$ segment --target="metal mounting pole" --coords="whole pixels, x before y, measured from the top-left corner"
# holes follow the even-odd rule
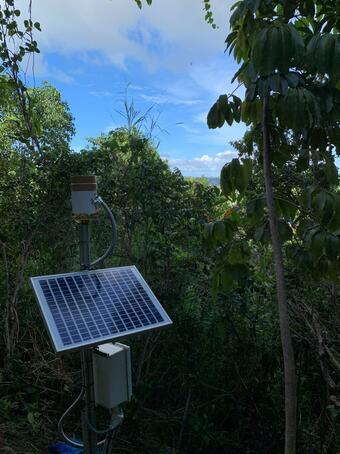
[[[82,426],[84,450],[84,454],[95,454],[97,451],[97,445],[96,434],[91,430],[90,430],[88,422],[93,426],[95,426],[95,403],[94,394],[93,371],[92,349],[85,349],[81,351],[81,362],[83,378],[83,382],[85,391],[84,400],[84,406],[82,410]],[[80,249],[80,265],[82,271],[90,268],[89,229],[89,224],[88,220],[82,220],[79,227]]]

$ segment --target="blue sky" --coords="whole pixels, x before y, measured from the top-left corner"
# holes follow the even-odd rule
[[[152,7],[145,7],[140,11],[132,0],[33,0],[33,18],[41,23],[42,31],[36,36],[42,53],[35,60],[34,68],[36,85],[47,80],[59,89],[64,100],[68,102],[75,120],[76,134],[71,146],[76,150],[86,147],[86,138],[97,136],[124,124],[124,120],[118,112],[122,110],[125,96],[134,103],[136,110],[143,113],[152,106],[152,115],[158,119],[159,129],[155,129],[153,133],[159,145],[159,152],[171,165],[180,168],[184,175],[201,176],[217,176],[224,163],[236,155],[229,142],[241,138],[245,129],[243,125],[226,126],[220,130],[210,131],[206,125],[206,114],[218,95],[233,90],[230,81],[236,69],[235,63],[224,51],[224,41],[227,31],[230,1],[217,0],[213,2],[218,30],[214,30],[204,23],[203,0],[154,0]],[[22,11],[28,4],[28,0],[20,0]]]

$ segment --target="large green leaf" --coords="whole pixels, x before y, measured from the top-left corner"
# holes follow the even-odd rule
[[[291,201],[287,199],[276,197],[275,199],[275,203],[276,209],[278,214],[284,218],[286,220],[293,220],[295,216],[297,211],[297,207],[296,204]]]
[[[238,70],[234,75],[231,81],[232,83],[237,79],[247,87],[252,83],[256,82],[257,78],[257,74],[254,68],[253,63],[251,60],[247,60],[242,64]]]
[[[269,75],[272,70],[271,68],[267,73],[266,69],[268,64],[266,56],[266,48],[268,44],[268,40],[269,28],[263,28],[256,37],[254,45],[252,51],[252,60],[256,71],[257,71],[261,74],[265,75]]]
[[[317,262],[323,254],[326,240],[326,233],[322,230],[317,230],[313,235],[311,239],[310,248],[310,250],[315,261]]]
[[[333,217],[335,206],[335,199],[332,193],[325,191],[320,191],[314,193],[312,197],[312,211],[313,209],[312,215],[322,224],[326,225],[330,222]]]
[[[315,125],[319,125],[321,118],[320,109],[316,98],[310,91],[302,87],[294,89],[290,88],[288,91],[286,96],[280,98],[278,104],[279,121],[286,127],[296,130],[300,130],[306,127],[310,128]]]
[[[334,49],[333,58],[332,64],[330,72],[332,77],[335,79],[335,83],[339,85],[340,73],[340,63],[339,65],[340,59],[340,34],[338,33],[336,37]]]
[[[232,14],[230,18],[230,25],[233,26],[240,20],[244,17],[246,11],[247,5],[245,1],[239,1],[234,4],[233,5],[231,9],[233,9],[235,10]]]
[[[217,101],[211,108],[208,114],[207,119],[207,123],[209,128],[211,129],[220,128],[223,126],[224,122],[225,121],[224,116],[220,108],[219,102]]]
[[[220,95],[218,99],[211,108],[208,114],[207,119],[207,124],[210,129],[221,128],[224,124],[225,120],[230,127],[234,120],[238,122],[240,121],[241,113],[241,100],[236,96],[232,96],[233,101],[230,101],[228,95]]]
[[[245,101],[248,102],[252,102],[255,98],[257,94],[257,85],[256,83],[252,83],[247,87],[245,95]]]
[[[293,57],[293,66],[298,67],[300,66],[305,55],[306,50],[305,46],[304,41],[297,28],[291,23],[290,22],[287,26],[290,32],[292,48]]]
[[[316,61],[316,56],[317,50],[321,36],[318,34],[312,37],[307,46],[306,51],[306,58],[309,68],[313,71],[315,71],[317,62]]]
[[[251,168],[252,168],[250,159],[244,159],[242,163],[236,158],[230,162],[224,165],[221,171],[220,182],[221,188],[223,195],[228,196],[237,191],[241,194],[244,194],[248,186],[251,174]]]
[[[290,67],[290,63],[293,57],[294,53],[293,45],[291,36],[290,31],[287,27],[282,27],[281,30],[281,44],[279,66],[279,70],[284,73],[288,72]]]
[[[233,113],[229,104],[228,97],[227,95],[221,95],[218,100],[218,105],[219,103],[220,110],[222,113],[226,122],[230,125],[233,123]]]
[[[245,101],[242,103],[241,110],[241,119],[247,124],[254,123],[256,126],[256,124],[260,124],[262,121],[262,100],[258,99],[254,100],[256,101],[250,102]]]
[[[266,56],[265,60],[267,63],[265,71],[266,74],[270,74],[274,69],[279,68],[283,66],[286,67],[283,63],[282,56],[280,52],[282,48],[282,39],[283,39],[281,31],[281,27],[271,27],[268,32],[267,38],[268,42],[266,43],[271,45],[266,49]]]
[[[241,106],[242,104],[241,99],[234,95],[232,95],[233,102],[230,103],[231,108],[233,113],[233,117],[235,121],[239,123],[241,118]]]
[[[340,76],[340,34],[326,33],[314,35],[307,45],[307,63],[310,70],[316,72],[323,74],[329,74],[336,81]]]
[[[252,224],[257,222],[263,218],[265,205],[265,196],[263,195],[259,197],[251,200],[251,201],[247,203],[246,208],[246,213],[248,218]]]
[[[336,39],[334,35],[330,34],[326,34],[321,36],[317,49],[317,53],[314,57],[316,60],[317,67],[320,73],[330,73],[332,70],[333,59],[335,43]]]
[[[230,195],[233,191],[234,190],[232,182],[232,179],[230,175],[230,171],[229,164],[225,164],[222,169],[221,171],[220,178],[220,185],[222,193],[226,196]]]
[[[255,69],[260,75],[270,75],[273,71],[278,70],[283,73],[287,73],[290,67],[299,66],[305,50],[303,39],[296,28],[291,24],[287,24],[277,25],[275,24],[260,30],[254,40],[254,44],[252,48],[252,58]]]
[[[268,220],[266,220],[258,226],[256,228],[254,234],[254,239],[262,243],[266,243],[270,241],[270,229]]]

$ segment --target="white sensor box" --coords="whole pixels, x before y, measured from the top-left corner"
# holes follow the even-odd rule
[[[94,389],[95,391],[95,403],[107,409],[111,409],[126,401],[130,400],[132,393],[131,366],[130,347],[120,343],[107,343],[99,346],[93,350]]]
[[[90,215],[95,214],[97,210],[93,202],[97,194],[96,191],[72,191],[72,210],[73,214],[78,215]]]
[[[97,210],[95,205],[94,200],[97,194],[97,190],[96,177],[92,175],[90,176],[73,176],[71,179],[72,211],[74,215],[90,215],[95,214]]]

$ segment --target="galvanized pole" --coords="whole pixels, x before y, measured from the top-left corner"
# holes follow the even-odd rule
[[[81,363],[83,378],[83,382],[85,390],[84,401],[84,406],[82,410],[82,426],[84,450],[84,454],[96,454],[97,450],[97,444],[96,435],[90,428],[88,422],[93,426],[95,426],[95,403],[94,394],[93,371],[92,349],[85,349],[81,351]],[[88,220],[82,220],[79,227],[80,249],[80,267],[82,271],[90,268],[90,249],[89,245],[90,241],[89,236],[89,224]]]

